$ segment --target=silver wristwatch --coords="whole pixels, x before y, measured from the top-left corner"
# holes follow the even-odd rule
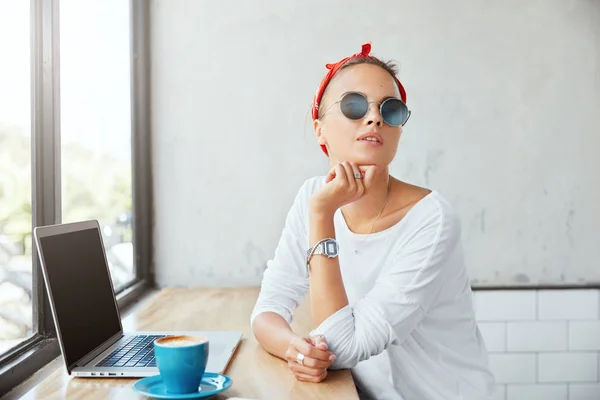
[[[319,241],[316,245],[311,248],[307,250],[307,259],[306,261],[307,267],[313,255],[325,255],[329,258],[333,258],[338,256],[339,249],[338,244],[336,240],[331,238],[327,238]]]

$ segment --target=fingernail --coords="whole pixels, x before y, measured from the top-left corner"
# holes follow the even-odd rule
[[[335,361],[336,357],[335,355],[331,355],[329,358],[329,360],[333,361],[334,359]]]

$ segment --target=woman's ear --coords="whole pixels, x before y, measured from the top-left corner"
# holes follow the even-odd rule
[[[327,143],[326,139],[324,135],[323,124],[319,119],[315,119],[313,123],[313,127],[317,141],[319,145],[326,145]]]

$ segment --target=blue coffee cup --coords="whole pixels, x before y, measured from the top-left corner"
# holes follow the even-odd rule
[[[203,337],[188,336],[183,335],[179,336],[170,336],[158,339],[154,341],[154,353],[156,362],[161,378],[165,385],[166,391],[173,394],[183,394],[197,392],[206,369],[209,353],[209,343],[207,339]]]

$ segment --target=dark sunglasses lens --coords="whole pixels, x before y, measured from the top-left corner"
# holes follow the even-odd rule
[[[398,99],[391,98],[383,102],[381,106],[381,111],[382,117],[385,123],[392,126],[399,126],[406,122],[408,115],[408,110],[406,106],[403,102]]]
[[[369,106],[367,99],[362,95],[358,93],[349,93],[344,96],[340,103],[342,113],[348,118],[352,120],[357,120],[363,118],[367,114]]]

